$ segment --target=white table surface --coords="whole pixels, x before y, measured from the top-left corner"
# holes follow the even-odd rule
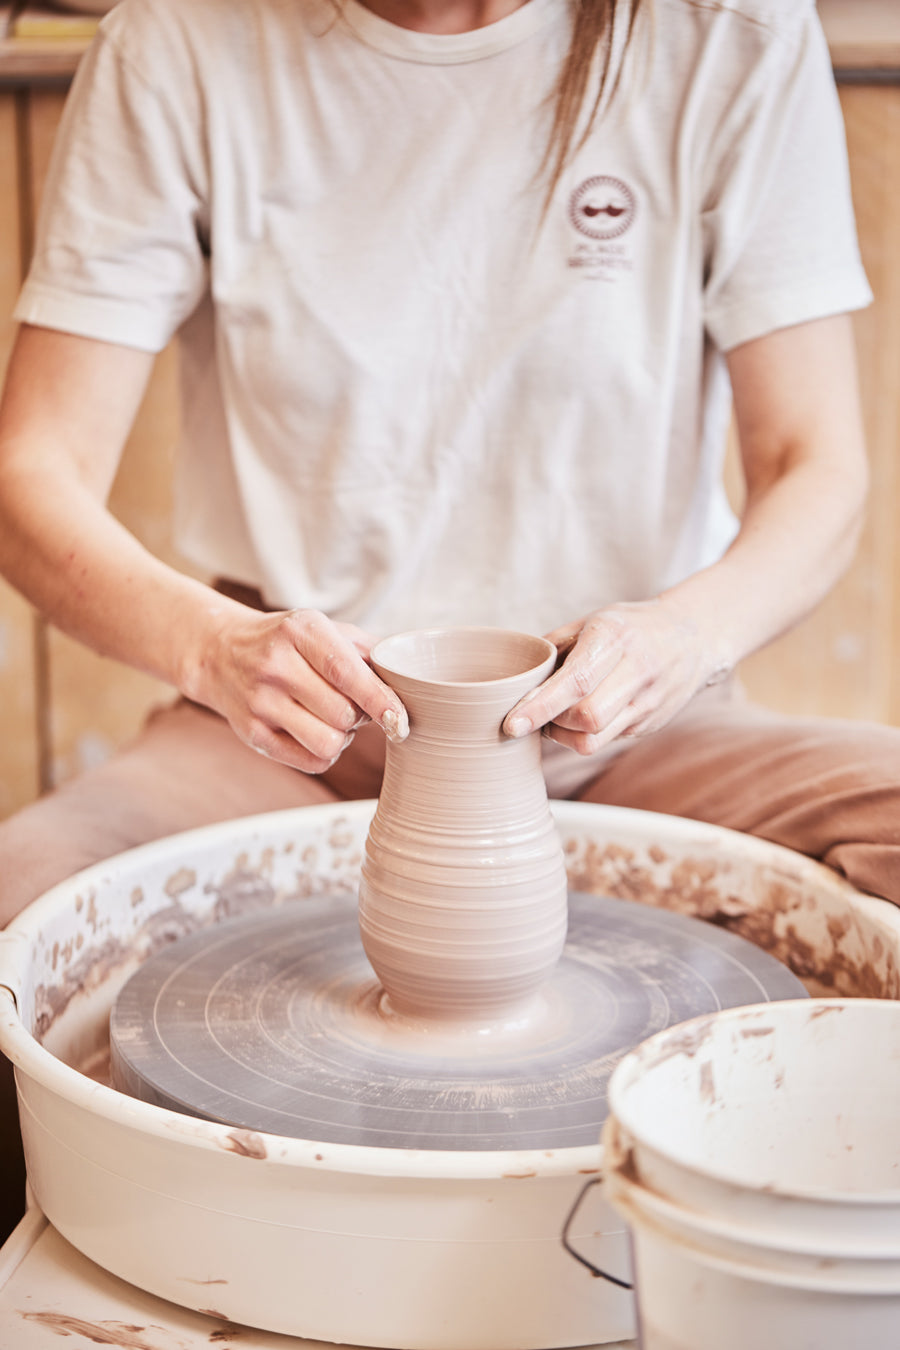
[[[64,1350],[77,1350],[107,1346],[119,1350],[267,1350],[348,1350],[352,1348],[259,1331],[186,1310],[142,1291],[109,1274],[80,1254],[55,1231],[37,1207],[33,1207],[0,1251],[0,1347],[4,1350]],[[628,1341],[587,1350],[636,1350],[636,1342]],[[215,1289],[210,1289],[210,1305],[215,1306]]]

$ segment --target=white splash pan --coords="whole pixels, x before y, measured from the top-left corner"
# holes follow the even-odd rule
[[[192,831],[146,846],[82,872],[37,900],[0,937],[0,1049],[15,1062],[30,1184],[42,1209],[63,1236],[101,1266],[153,1294],[235,1322],[302,1337],[401,1350],[538,1350],[619,1340],[633,1334],[631,1296],[583,1270],[562,1248],[559,1234],[586,1176],[601,1169],[600,1147],[500,1153],[408,1151],[314,1143],[248,1132],[182,1116],[120,1095],[98,1081],[108,1049],[108,1013],[118,989],[139,962],[166,940],[249,908],[293,902],[324,891],[354,891],[373,801],[274,813]],[[813,993],[897,997],[900,989],[900,916],[891,904],[861,895],[826,869],[783,849],[717,828],[664,816],[571,803],[555,804],[574,889],[639,900],[714,920],[754,940],[793,966]],[[595,1185],[582,1204],[570,1241],[593,1263],[627,1276],[628,1258],[624,1227]]]

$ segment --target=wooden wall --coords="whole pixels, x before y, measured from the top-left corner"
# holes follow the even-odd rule
[[[5,815],[33,797],[38,789],[37,747],[35,734],[36,706],[31,617],[27,605],[0,579],[0,815]],[[19,283],[24,245],[20,210],[17,95],[0,95],[0,364],[4,370],[13,334],[13,326],[8,316]]]
[[[746,663],[745,678],[753,695],[783,710],[900,721],[900,497],[897,462],[900,445],[900,87],[847,87],[842,90],[864,258],[877,300],[856,320],[874,485],[866,533],[854,569],[818,612],[783,640]],[[137,729],[148,707],[171,692],[147,678],[96,657],[33,619],[28,607],[0,581],[0,818],[48,787],[107,755]],[[4,368],[13,335],[10,313],[21,278],[62,94],[39,89],[0,93],[0,368]],[[113,491],[113,509],[156,552],[172,557],[168,528],[171,454],[177,424],[177,392],[172,351],[161,356]]]
[[[162,699],[171,699],[172,691],[148,677],[97,656],[43,623],[0,581],[0,817],[31,800],[40,791],[103,759],[135,732],[148,708]],[[26,266],[39,199],[64,95],[54,90],[31,89],[0,93],[0,364],[5,370],[14,328],[8,317]],[[174,350],[168,350],[159,358],[114,486],[111,501],[116,514],[156,553],[172,559],[169,525],[171,460],[179,416]]]

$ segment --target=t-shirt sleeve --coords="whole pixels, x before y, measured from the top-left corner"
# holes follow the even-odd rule
[[[704,204],[705,284],[705,321],[711,337],[722,351],[780,328],[864,307],[872,298],[860,258],[851,196],[844,127],[825,39],[813,5],[804,6],[793,31],[779,34],[768,44],[766,58],[758,62],[730,116],[726,117],[711,162],[712,177]]]
[[[198,120],[172,62],[138,63],[123,53],[112,35],[102,30],[80,67],[58,132],[45,189],[33,261],[14,312],[17,320],[150,351],[159,351],[200,301],[206,287],[205,214],[201,153],[195,142]],[[156,81],[146,72],[155,68],[160,74]]]

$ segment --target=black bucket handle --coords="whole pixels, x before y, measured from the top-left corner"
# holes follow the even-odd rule
[[[589,1179],[581,1188],[567,1216],[561,1235],[562,1245],[570,1255],[589,1270],[593,1276],[601,1278],[622,1289],[631,1291],[634,1287],[633,1283],[624,1280],[596,1266],[574,1248],[569,1239],[570,1229],[574,1221],[588,1191],[594,1186],[601,1183],[603,1177],[598,1175]]]

